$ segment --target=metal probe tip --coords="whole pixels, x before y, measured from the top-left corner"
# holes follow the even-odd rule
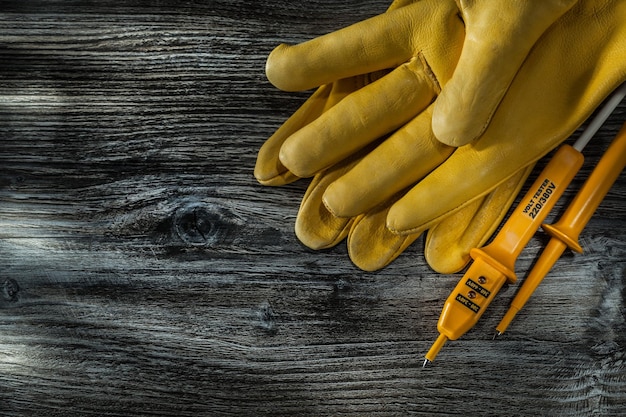
[[[448,337],[443,334],[440,334],[428,352],[425,356],[424,368],[428,363],[433,361],[443,346],[447,341]]]
[[[431,362],[427,359],[424,359],[423,365],[422,368],[426,368]]]

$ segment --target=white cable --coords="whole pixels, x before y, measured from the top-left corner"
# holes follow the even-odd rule
[[[607,102],[597,114],[573,145],[575,149],[581,152],[618,105],[626,95],[626,82],[617,88]]]

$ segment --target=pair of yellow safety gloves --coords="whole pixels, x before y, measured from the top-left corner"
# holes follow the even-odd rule
[[[314,249],[329,248],[347,237],[350,259],[363,270],[382,269],[427,230],[424,249],[427,262],[436,272],[449,273],[460,271],[469,261],[469,250],[485,243],[501,222],[536,162],[570,136],[626,77],[626,0],[395,0],[386,13],[295,46],[279,45],[268,57],[266,71],[269,81],[281,90],[294,91],[318,88],[309,99],[268,139],[259,152],[254,176],[264,185],[282,185],[306,176],[313,178],[303,198],[294,227],[301,242]]]

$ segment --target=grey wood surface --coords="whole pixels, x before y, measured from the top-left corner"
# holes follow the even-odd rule
[[[302,41],[385,11],[386,0],[249,1],[245,0],[173,1],[13,1],[0,2],[0,365],[0,416],[202,416],[475,415],[626,416],[626,176],[622,175],[582,235],[583,255],[566,254],[501,340],[492,340],[493,332],[517,287],[503,290],[478,325],[461,340],[447,344],[433,367],[421,369],[422,357],[436,337],[436,323],[444,300],[461,275],[436,275],[425,265],[419,240],[391,266],[377,273],[364,273],[349,263],[344,245],[317,253],[300,245],[293,233],[294,219],[306,180],[278,189],[258,185],[252,174],[257,148],[308,95],[275,90],[264,78],[264,58],[277,43]],[[626,117],[623,104],[588,148],[586,165],[574,184],[575,191]],[[539,233],[517,263],[521,278],[547,239]]]

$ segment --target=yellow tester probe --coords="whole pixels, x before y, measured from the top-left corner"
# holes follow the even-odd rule
[[[447,340],[456,340],[473,327],[506,281],[513,283],[517,280],[514,270],[516,259],[527,244],[583,164],[582,150],[626,94],[626,83],[620,86],[583,133],[573,146],[563,144],[557,151],[491,243],[483,248],[474,248],[469,252],[474,261],[447,299],[437,325],[439,336],[425,356],[424,366],[433,361]]]
[[[552,237],[538,260],[512,301],[509,309],[496,329],[499,335],[505,332],[514,317],[527,301],[549,271],[565,250],[567,248],[580,253],[584,252],[578,242],[578,237],[626,165],[626,124],[624,124],[616,137],[606,151],[589,177],[559,221],[552,225],[542,225],[543,230]]]

